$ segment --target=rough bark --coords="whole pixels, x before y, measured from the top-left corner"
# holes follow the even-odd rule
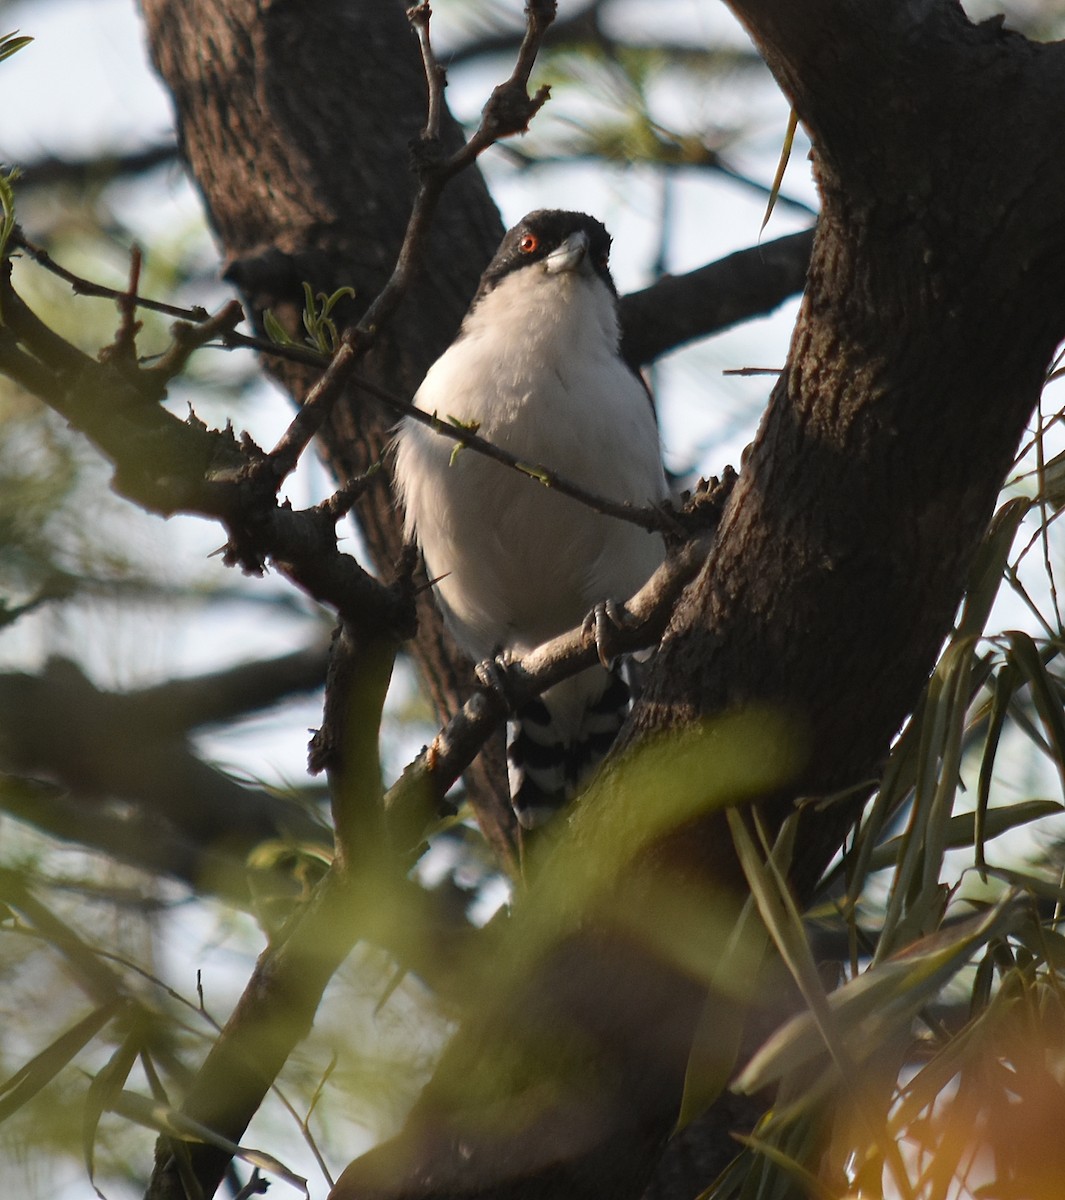
[[[950,1],[890,5],[819,3],[796,10],[766,2],[735,4],[810,131],[824,204],[805,295],[788,360],[725,516],[716,552],[678,610],[634,728],[634,737],[728,708],[766,702],[798,716],[805,728],[807,765],[797,789],[822,794],[852,783],[873,769],[925,681],[956,609],[971,558],[1039,392],[1065,319],[1059,280],[1065,236],[1051,199],[1063,176],[1051,149],[1064,102],[1060,47],[1033,45],[990,22],[974,28]]]

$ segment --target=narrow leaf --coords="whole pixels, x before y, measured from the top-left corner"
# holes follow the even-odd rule
[[[1034,642],[1029,635],[1020,631],[1013,631],[1009,636],[1011,659],[1024,675],[1030,686],[1034,703],[1052,747],[1052,757],[1065,789],[1065,716],[1053,682]]]
[[[821,1046],[827,1047],[840,1070],[846,1071],[847,1056],[839,1039],[826,995],[801,920],[784,882],[780,877],[771,858],[767,863],[763,862],[745,825],[743,815],[731,808],[726,814],[738,857],[762,919],[781,956],[794,978],[810,1010],[806,1015],[819,1032]]]
[[[293,1172],[278,1160],[264,1151],[242,1147],[169,1105],[157,1102],[124,1089],[113,1097],[109,1109],[136,1123],[179,1140],[210,1144],[247,1163],[273,1174],[309,1197],[307,1181]]]
[[[1006,663],[997,674],[992,694],[987,733],[980,766],[977,789],[977,799],[974,826],[975,863],[982,873],[985,868],[984,844],[990,835],[987,827],[990,789],[995,759],[1012,699],[1020,680],[1019,673],[1011,663]]]
[[[774,177],[766,210],[759,232],[764,231],[770,219],[775,206],[790,157],[798,124],[797,112],[793,108],[790,113],[787,127],[776,172]]]
[[[1023,519],[1031,509],[1032,503],[1028,498],[1018,497],[1005,502],[994,515],[988,531],[976,553],[969,572],[969,580],[958,628],[958,636],[978,637],[983,634],[992,607],[999,591],[1010,552]]]
[[[1005,933],[1014,923],[1019,912],[1010,893],[989,911],[950,931],[949,940],[941,933],[925,939],[902,955],[880,963],[835,991],[828,999],[836,1029],[842,1030],[848,1053],[859,1061],[884,1043],[891,1027],[910,1020],[913,1013],[936,995],[982,944]],[[811,1013],[801,1013],[785,1024],[758,1050],[734,1086],[740,1091],[754,1092],[825,1052],[823,1034]]]
[[[982,835],[985,840],[991,840],[1014,828],[1054,815],[1065,813],[1065,805],[1055,801],[1043,800],[1029,800],[1013,805],[991,809],[984,813]],[[975,811],[952,816],[946,824],[946,849],[958,849],[973,845],[977,831],[979,814]],[[895,861],[904,837],[898,836],[878,846],[871,858],[870,869],[875,871],[890,867]]]
[[[106,1200],[95,1184],[95,1144],[96,1134],[102,1114],[109,1109],[112,1099],[121,1092],[141,1050],[144,1032],[141,1020],[135,1013],[131,1029],[105,1065],[92,1080],[84,1104],[82,1130],[83,1155],[90,1183],[101,1200]]]
[[[50,1082],[115,1015],[123,1001],[114,998],[94,1009],[0,1085],[0,1121],[4,1120],[20,1108]]]
[[[17,36],[17,30],[9,34],[0,36],[0,62],[16,53],[34,40],[31,36]]]

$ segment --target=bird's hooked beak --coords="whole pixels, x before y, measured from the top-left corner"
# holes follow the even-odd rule
[[[567,236],[560,246],[544,259],[545,269],[548,274],[556,274],[579,269],[586,258],[589,242],[588,234],[581,229]]]

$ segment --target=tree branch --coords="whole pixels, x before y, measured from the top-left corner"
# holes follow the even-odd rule
[[[199,759],[187,737],[191,721],[200,724],[235,716],[270,703],[293,688],[313,687],[322,679],[322,655],[293,655],[275,664],[257,663],[208,676],[123,694],[99,690],[71,663],[52,659],[43,675],[0,675],[0,712],[4,733],[2,755],[7,770],[52,779],[65,791],[56,792],[33,781],[15,781],[3,789],[3,809],[63,838],[93,845],[121,860],[194,883],[204,878],[204,866],[212,862],[214,887],[246,907],[249,887],[242,855],[267,838],[324,843],[327,829],[298,803],[268,791],[245,786]],[[115,814],[115,801],[130,805],[133,813]],[[261,685],[259,694],[248,696],[248,687]],[[211,852],[225,840],[228,852]]]
[[[20,165],[18,183],[20,191],[59,187],[68,187],[80,193],[122,177],[144,174],[159,167],[176,165],[179,159],[178,147],[172,141],[131,151],[112,150],[82,158],[47,156]]]
[[[812,229],[736,253],[681,276],[665,276],[644,290],[624,296],[620,303],[624,354],[631,363],[643,365],[690,341],[716,333],[753,318],[767,314],[787,298],[803,290],[814,233]]]

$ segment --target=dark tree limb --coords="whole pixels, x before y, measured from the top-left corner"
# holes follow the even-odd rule
[[[680,276],[665,276],[643,290],[622,297],[623,352],[630,361],[641,366],[682,345],[768,313],[791,296],[802,291],[814,235],[812,229],[741,251]]]
[[[47,156],[20,164],[18,183],[20,192],[55,187],[69,187],[81,193],[120,178],[142,175],[164,166],[176,166],[179,161],[178,147],[172,142],[165,142],[131,151],[114,150],[82,158]]]
[[[98,690],[72,663],[53,660],[42,675],[0,675],[0,755],[7,770],[53,782],[54,789],[16,780],[3,789],[3,809],[60,837],[93,845],[125,862],[195,884],[206,883],[243,906],[249,901],[244,855],[263,840],[280,838],[326,844],[326,829],[300,805],[272,793],[241,784],[199,758],[187,736],[194,726],[236,717],[264,707],[289,694],[319,686],[324,675],[324,655],[301,652],[274,663],[263,662],[124,694]],[[124,813],[113,808],[116,801],[133,809]]]

